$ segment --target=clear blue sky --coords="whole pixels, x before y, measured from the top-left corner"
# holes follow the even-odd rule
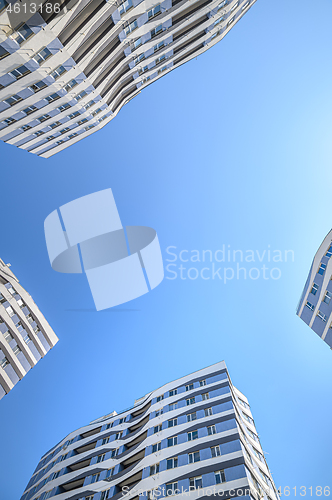
[[[1,195],[2,216],[0,254],[37,302],[61,341],[1,402],[0,499],[19,499],[41,455],[73,430],[106,413],[128,407],[137,398],[173,379],[223,359],[227,364],[234,384],[249,398],[266,457],[277,486],[331,486],[331,434],[329,430],[331,412],[332,351],[294,313],[314,254],[331,226],[332,100],[331,30],[332,4],[329,0],[285,0],[260,0],[220,44],[147,88],[129,103],[106,128],[47,161],[1,143],[2,186]],[[93,304],[85,276],[61,275],[51,270],[44,241],[43,221],[51,211],[70,200],[111,186],[124,225],[149,225],[157,230],[165,260],[168,245],[187,250],[220,249],[224,243],[234,249],[267,249],[294,250],[295,262],[277,263],[282,273],[280,280],[232,280],[226,285],[219,280],[165,280],[153,292],[115,309],[94,313]]]

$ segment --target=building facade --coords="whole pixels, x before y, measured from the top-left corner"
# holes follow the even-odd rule
[[[53,497],[59,500],[101,500],[110,499],[147,500],[175,496],[207,499],[211,494],[221,498],[243,498],[247,500],[278,500],[278,495],[265,459],[247,398],[232,385],[225,363],[221,362],[169,383],[137,400],[133,407],[119,414],[115,412],[98,419],[70,434],[42,457],[23,495],[21,500],[45,500]]]
[[[0,0],[0,139],[11,144],[43,157],[49,157],[98,130],[114,118],[122,107],[145,87],[159,78],[210,48],[223,38],[251,7],[257,0],[162,0],[89,0],[40,0],[34,4],[31,0]]]
[[[12,389],[16,383],[22,379],[33,366],[57,343],[58,339],[48,323],[29,294],[20,284],[18,280],[7,265],[0,258],[0,399]]]
[[[298,305],[296,313],[314,332],[332,348],[332,263],[331,259],[332,253],[332,229],[327,235],[318,250],[313,260],[306,283],[303,290],[301,298]]]

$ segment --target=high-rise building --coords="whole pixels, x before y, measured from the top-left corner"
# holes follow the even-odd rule
[[[118,414],[114,412],[102,417],[71,433],[42,457],[23,495],[21,500],[45,500],[53,497],[59,500],[103,500],[108,499],[149,500],[176,495],[183,497],[200,498],[206,499],[212,495],[222,498],[240,497],[249,500],[278,500],[278,495],[265,459],[247,398],[232,385],[224,361],[213,365],[169,383],[135,401],[134,406]]]
[[[159,78],[210,48],[223,38],[251,7],[256,0],[147,0],[39,0],[34,3],[30,0],[0,0],[0,139],[6,142],[43,157],[49,157],[98,130],[114,118],[122,107],[145,87]]]
[[[57,343],[58,339],[30,295],[20,284],[18,280],[7,265],[0,259],[0,399],[12,389],[16,383],[22,379],[33,366]]]
[[[296,313],[314,332],[332,348],[332,277],[332,229],[326,236],[314,257],[297,309]]]

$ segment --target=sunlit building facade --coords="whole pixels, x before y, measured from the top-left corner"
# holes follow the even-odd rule
[[[220,498],[243,498],[247,500],[278,500],[278,495],[265,459],[247,398],[233,386],[224,361],[213,365],[169,383],[135,401],[134,406],[118,414],[114,412],[102,417],[71,433],[42,457],[23,495],[21,500],[45,500],[53,497],[59,500],[103,500],[108,499],[149,500],[171,496],[187,497],[206,499],[214,495]]]
[[[297,309],[297,315],[332,349],[332,262],[331,258],[332,254],[332,229],[324,239],[313,260]]]
[[[0,0],[0,139],[8,143],[40,156],[49,157],[100,129],[115,117],[122,107],[145,87],[179,66],[203,53],[223,38],[252,6],[257,0],[165,0],[159,3],[151,0],[38,0],[36,13],[30,0]]]
[[[30,295],[21,285],[8,266],[0,258],[0,399],[13,389],[16,383],[23,379],[27,372],[36,365],[58,341],[57,337]]]

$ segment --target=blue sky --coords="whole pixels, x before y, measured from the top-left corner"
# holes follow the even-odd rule
[[[331,1],[320,0],[314,4],[308,0],[260,0],[220,44],[147,88],[131,101],[106,128],[47,161],[1,143],[2,186],[1,193],[2,218],[0,254],[36,301],[61,341],[1,402],[0,498],[19,499],[41,455],[73,430],[106,413],[128,407],[139,397],[168,381],[224,359],[234,384],[248,397],[270,469],[278,487],[331,486],[331,437],[327,429],[332,409],[331,387],[332,357],[330,349],[294,313],[314,254],[330,228],[332,133]],[[94,313],[92,299],[85,277],[55,273],[49,265],[42,225],[47,215],[61,205],[79,197],[111,186],[123,225],[147,225],[157,230],[166,266],[167,247],[174,246],[179,250],[218,250],[224,245],[243,250],[293,250],[295,262],[264,263],[281,270],[281,279],[231,280],[226,285],[220,280],[165,279],[153,292],[115,309]],[[247,268],[263,266],[258,261],[247,264]]]

